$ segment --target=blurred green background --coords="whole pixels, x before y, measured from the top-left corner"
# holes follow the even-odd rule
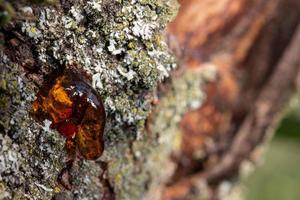
[[[246,200],[300,200],[300,94],[291,101],[289,108],[290,110],[281,122],[271,143],[265,155],[264,165],[256,169],[256,170],[245,182],[247,190],[246,193]]]

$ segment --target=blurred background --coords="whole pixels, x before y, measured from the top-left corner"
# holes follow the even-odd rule
[[[267,150],[264,159],[263,165],[257,168],[254,173],[245,181],[246,187],[246,200],[300,200],[300,192],[299,188],[300,184],[300,111],[300,94],[298,94],[291,102],[286,115],[282,120],[268,149]]]
[[[111,145],[114,153],[105,158],[111,163],[100,170],[110,172],[109,178],[100,178],[104,188],[110,196],[125,194],[140,195],[147,190],[152,196],[154,192],[164,200],[225,199],[233,200],[229,186],[239,185],[241,167],[244,163],[259,162],[260,166],[244,181],[246,200],[300,200],[300,133],[300,94],[293,99],[289,105],[285,106],[289,99],[299,85],[300,46],[300,0],[178,0],[180,5],[177,13],[176,2],[155,0],[135,1],[115,1],[101,0],[87,1],[65,0],[58,1],[51,12],[37,5],[25,9],[22,4],[28,1],[0,0],[0,46],[2,41],[5,57],[12,62],[11,66],[21,66],[34,76],[29,79],[33,82],[49,73],[46,67],[67,62],[80,55],[75,61],[80,63],[89,69],[91,63],[84,60],[98,61],[103,58],[104,71],[92,68],[90,72],[98,77],[95,82],[101,82],[102,76],[106,82],[101,93],[112,102],[110,124],[116,124],[118,135],[124,135],[120,141],[111,136],[112,144],[128,144],[129,157],[116,145]],[[149,137],[150,142],[142,140],[136,149],[130,134],[122,134],[123,129],[132,131],[132,137],[138,139],[151,102],[158,111],[147,118],[145,130],[155,134]],[[168,45],[176,57],[179,66],[169,74],[172,64],[163,58],[167,54],[160,31],[172,15],[176,18],[168,24],[166,33]],[[275,136],[269,144],[264,140],[270,136],[265,132],[275,120],[278,113],[285,113],[275,132]],[[16,115],[11,116],[3,108],[0,112],[7,118],[8,130],[17,130],[20,124],[25,127]],[[119,83],[113,75],[107,77],[106,74],[119,74],[125,77],[118,67],[127,72],[138,74],[136,79],[127,78],[130,82]],[[39,135],[30,136],[17,132],[33,147],[49,139],[40,139]],[[89,41],[90,30],[95,34],[100,46],[101,54],[90,54],[95,41]],[[172,166],[171,171],[158,165],[164,162],[148,162],[148,158],[152,159],[152,151],[154,160],[167,160]],[[23,104],[16,101],[16,105],[5,102],[5,108],[10,109],[15,113],[18,107],[27,110]],[[176,133],[174,149],[171,141],[159,135],[168,132]],[[166,79],[155,89],[160,72],[165,71],[170,77]],[[14,103],[15,96],[7,86],[5,97]],[[38,163],[44,166],[45,154],[36,151]],[[123,108],[115,96],[120,90],[126,106]],[[21,152],[31,161],[32,157],[31,153],[23,153],[23,140],[19,139]],[[159,152],[163,150],[165,154],[157,153],[141,146],[151,144]],[[0,61],[7,71],[13,70],[0,55]],[[14,182],[10,185],[11,177],[6,183],[11,191],[17,190]],[[43,170],[31,170],[37,172],[29,175],[38,179]],[[135,120],[136,125],[126,118],[129,110]],[[256,152],[262,147],[266,146],[265,157]],[[4,75],[5,83],[12,83],[13,77]],[[116,118],[122,112],[127,120],[122,121]],[[21,89],[26,88],[18,75],[16,81],[22,83]],[[162,171],[163,177],[155,176],[156,171]],[[89,171],[89,176],[94,177],[98,172]],[[70,34],[79,41],[69,41]],[[99,9],[95,13],[93,6],[96,2]],[[22,93],[11,84],[17,94]],[[138,148],[144,149],[147,154],[141,153]],[[49,174],[54,177],[52,170],[49,166]],[[56,15],[66,20],[56,20]],[[39,0],[40,2],[53,2],[49,0]],[[132,57],[132,61],[127,62],[128,57]],[[28,120],[28,128],[33,124]],[[141,178],[134,175],[145,174]],[[148,102],[149,106],[144,106],[144,102]],[[11,136],[13,142],[19,143]],[[115,103],[119,108],[115,110]],[[135,5],[126,5],[131,2]]]
[[[300,200],[300,173],[299,169],[300,161],[300,111],[299,95],[286,107],[291,94],[295,94],[297,85],[300,59],[300,0],[274,0],[270,1],[260,0],[192,0],[186,1],[182,0],[180,9],[174,21],[169,24],[168,31],[170,35],[170,46],[178,55],[181,67],[196,72],[213,66],[217,73],[217,78],[206,86],[206,100],[200,108],[185,114],[181,123],[181,131],[182,135],[181,150],[175,175],[176,179],[172,180],[172,187],[169,187],[167,194],[172,194],[172,199],[198,199],[193,196],[193,187],[197,187],[195,179],[201,179],[202,174],[210,184],[210,190],[207,199],[236,199],[237,191],[232,190],[230,194],[225,194],[231,183],[238,183],[239,177],[234,176],[240,172],[240,165],[258,161],[260,165],[247,180],[243,180],[246,192],[241,195],[250,200]],[[264,138],[270,138],[267,131],[280,114],[285,115],[280,123],[276,124],[275,136],[270,143],[264,144]],[[185,185],[173,180],[185,180],[187,176],[191,177]],[[197,154],[200,150],[204,150],[202,154],[202,161]],[[266,149],[265,155],[260,155],[261,149]]]

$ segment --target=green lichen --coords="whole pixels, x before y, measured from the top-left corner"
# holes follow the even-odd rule
[[[143,94],[153,90],[161,79],[168,75],[169,71],[174,67],[174,59],[168,51],[166,46],[160,36],[168,21],[172,18],[175,11],[170,5],[176,1],[166,1],[162,2],[152,1],[145,1],[141,2],[135,1],[111,1],[91,0],[82,5],[82,3],[75,3],[67,13],[59,12],[53,9],[48,9],[42,10],[37,23],[27,22],[23,24],[22,30],[35,41],[39,55],[40,60],[46,65],[42,68],[56,67],[58,66],[48,66],[47,63],[57,60],[61,63],[78,64],[93,75],[93,86],[97,88],[105,100],[105,104],[108,110],[108,114],[113,113],[114,120],[125,125],[133,125],[141,119],[146,119],[149,109],[150,102],[139,97]],[[130,103],[126,103],[130,98]]]
[[[109,164],[109,181],[113,187],[118,199],[141,199],[149,186],[150,180],[158,174],[159,169],[154,167],[156,161],[163,163],[162,157],[167,155],[173,147],[169,147],[159,156],[159,152],[162,148],[161,143],[156,141],[156,137],[149,137],[145,130],[145,122],[151,111],[151,96],[160,81],[169,76],[172,69],[176,67],[174,58],[167,47],[162,36],[167,23],[174,17],[176,0],[111,1],[107,0],[91,0],[87,1],[74,1],[70,8],[52,7],[44,7],[33,13],[37,21],[26,19],[20,23],[22,36],[34,46],[36,58],[39,64],[39,71],[46,72],[70,64],[74,64],[84,69],[91,75],[93,87],[97,89],[104,101],[107,117],[107,124],[105,132],[105,151],[101,159]],[[62,161],[65,155],[63,138],[56,133],[49,129],[49,121],[42,126],[34,122],[27,114],[37,88],[23,76],[23,70],[13,63],[1,51],[1,69],[9,70],[13,75],[6,74],[3,78],[7,82],[0,87],[12,87],[3,99],[13,97],[8,101],[10,105],[3,103],[11,113],[11,115],[4,114],[6,125],[2,140],[13,144],[7,148],[17,153],[16,160],[21,167],[13,168],[11,163],[6,166],[17,173],[3,176],[3,183],[10,185],[6,191],[13,197],[17,198],[28,195],[37,199],[50,199],[57,194],[56,178],[64,163]],[[100,199],[103,194],[98,176],[102,170],[98,162],[82,161],[74,172],[74,190],[70,193],[73,199]],[[173,136],[177,121],[171,123],[172,115],[164,119],[168,125],[164,129],[157,127],[152,129],[159,131],[159,138],[168,138]],[[166,102],[161,104],[169,109],[174,109],[176,97],[167,97],[170,104]],[[6,155],[7,151],[0,145],[0,155]],[[25,192],[21,184],[30,185]],[[187,108],[188,104],[179,104],[180,108]],[[174,113],[180,117],[182,109],[179,113],[175,109]],[[166,117],[162,112],[156,118]],[[198,82],[194,83],[199,87]]]
[[[138,140],[132,141],[131,145],[120,143],[109,151],[106,151],[102,159],[107,161],[109,165],[109,177],[117,195],[117,199],[141,199],[146,197],[160,185],[162,180],[172,173],[171,161],[168,159],[171,152],[177,152],[180,146],[180,133],[178,129],[178,124],[183,114],[188,110],[198,108],[205,98],[202,88],[209,81],[214,79],[215,69],[208,68],[198,73],[191,71],[185,72],[181,77],[171,81],[169,91],[161,100],[159,104],[152,113],[149,124],[150,133],[144,130]]]

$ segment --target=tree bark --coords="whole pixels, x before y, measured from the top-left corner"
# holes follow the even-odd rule
[[[4,43],[0,50],[0,103],[0,199],[185,199],[230,199],[240,188],[239,178],[260,161],[263,147],[271,137],[282,110],[297,87],[300,59],[300,0],[278,0],[274,1],[254,0],[201,0],[179,1],[180,8],[175,0],[118,1],[98,0],[62,0],[53,5],[32,4],[25,1],[12,1],[11,5],[15,11],[15,17],[0,28]],[[66,165],[67,157],[64,137],[49,127],[51,123],[48,119],[41,124],[35,121],[30,114],[31,105],[47,76],[54,70],[65,69],[80,70],[102,97],[107,117],[104,138],[105,148],[102,156],[95,161],[79,158],[65,178],[71,186],[70,191],[60,185],[57,178]]]

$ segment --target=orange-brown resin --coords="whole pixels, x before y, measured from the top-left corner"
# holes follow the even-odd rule
[[[105,123],[105,111],[101,99],[98,94],[80,75],[77,71],[65,70],[60,76],[56,77],[55,81],[49,81],[44,84],[37,96],[37,98],[32,105],[32,114],[34,118],[40,122],[47,119],[52,121],[51,128],[55,129],[60,133],[67,138],[67,148],[70,155],[75,155],[76,148],[85,159],[96,159],[101,156],[103,149],[103,134]]]

